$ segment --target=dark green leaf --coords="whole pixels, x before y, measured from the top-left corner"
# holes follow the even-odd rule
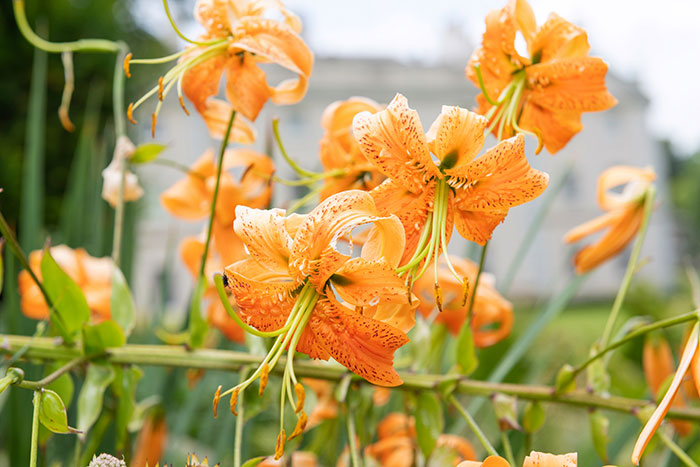
[[[125,343],[125,338],[121,328],[115,321],[109,319],[94,325],[86,325],[83,329],[83,342],[84,354],[87,356],[93,356],[103,354],[107,348],[114,347],[122,347]]]
[[[104,364],[93,364],[88,365],[85,380],[78,397],[77,406],[77,428],[84,433],[81,438],[85,436],[97,419],[102,409],[104,393],[107,387],[113,380],[115,376],[115,372],[112,366]]]
[[[457,351],[456,359],[460,372],[464,375],[469,375],[477,368],[478,364],[471,327],[468,324],[463,326],[458,338],[456,353]]]
[[[142,377],[142,372],[138,367],[132,366],[131,367],[117,368],[114,380],[112,386],[113,391],[118,401],[117,410],[115,421],[116,437],[116,446],[117,450],[123,450],[127,441],[127,432],[128,424],[131,420],[135,409],[135,401],[134,397],[137,382]]]
[[[123,331],[124,336],[128,337],[131,333],[134,327],[135,307],[131,293],[127,283],[120,269],[115,265],[113,268],[113,276],[111,300],[111,315],[115,322],[117,322]]]
[[[3,247],[5,242],[5,238],[1,238],[0,241],[0,293],[2,293],[3,285],[4,270],[3,261]]]
[[[525,406],[522,419],[522,426],[524,431],[529,434],[535,433],[541,429],[544,424],[546,415],[543,407],[541,403],[536,401],[530,401]]]
[[[432,393],[424,392],[417,397],[415,414],[417,438],[419,446],[426,458],[430,456],[436,445],[437,439],[444,429],[444,421],[442,407],[437,396]]]
[[[59,266],[52,257],[47,247],[44,252],[41,262],[41,269],[43,280],[43,285],[53,305],[50,315],[51,322],[55,325],[58,331],[67,343],[72,343],[77,333],[90,318],[90,310],[84,295],[78,286]]]
[[[70,407],[74,392],[74,384],[71,376],[69,372],[66,372],[47,386],[46,388],[56,392],[59,396],[66,404],[66,408]],[[64,362],[56,362],[47,366],[45,373],[45,375],[49,375],[68,362],[62,361]]]
[[[596,410],[589,413],[589,417],[592,439],[595,450],[606,465],[609,461],[607,451],[607,446],[610,440],[608,432],[609,428],[609,420],[603,413],[598,410]]]
[[[208,330],[208,324],[202,315],[201,308],[201,304],[204,293],[206,289],[206,280],[201,276],[197,282],[190,306],[189,320],[189,343],[190,347],[195,348],[201,347]]]
[[[55,392],[44,388],[41,392],[41,397],[39,411],[39,420],[46,428],[55,433],[78,433],[79,431],[68,426],[66,410],[62,400],[59,395]]]
[[[155,159],[167,146],[161,144],[155,143],[145,143],[138,146],[133,154],[129,160],[133,164],[141,164],[150,162]]]

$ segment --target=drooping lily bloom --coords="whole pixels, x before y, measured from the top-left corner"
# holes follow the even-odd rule
[[[186,50],[162,59],[125,61],[125,70],[128,77],[130,64],[147,63],[161,63],[179,58],[179,62],[159,80],[159,84],[129,108],[129,116],[132,120],[133,110],[154,94],[158,94],[159,102],[152,119],[154,124],[163,99],[175,84],[183,107],[182,92],[190,99],[207,124],[212,136],[222,138],[232,110],[253,122],[268,99],[279,105],[294,104],[302,99],[306,91],[313,64],[313,55],[299,35],[301,28],[301,21],[279,1],[262,2],[255,0],[198,0],[193,14],[206,31]],[[297,75],[296,79],[288,79],[274,86],[268,84],[266,75],[260,64],[274,63]],[[230,140],[249,143],[255,138],[252,128],[237,115]],[[216,99],[221,78],[226,73],[226,100]],[[275,12],[282,16],[282,20],[272,19]]]
[[[369,193],[350,189],[327,199],[307,215],[285,216],[281,209],[259,210],[237,206],[234,228],[250,254],[250,258],[234,263],[225,269],[228,287],[236,301],[241,319],[262,334],[278,338],[259,368],[249,379],[220,395],[232,394],[232,408],[240,391],[274,367],[282,353],[288,348],[287,366],[283,377],[282,391],[293,383],[296,392],[304,390],[294,376],[293,357],[297,351],[314,358],[327,360],[331,357],[371,383],[384,386],[396,386],[403,382],[393,367],[393,353],[408,341],[406,333],[414,323],[414,312],[408,304],[409,299],[402,281],[395,271],[404,248],[404,233],[399,219],[392,215],[382,216]],[[336,247],[338,240],[358,226],[373,225],[359,257],[340,252]],[[301,434],[308,419],[302,410],[304,398],[297,393],[298,424],[290,438]],[[285,437],[282,414],[276,457],[282,456]]]
[[[334,171],[339,172],[337,176],[329,176],[324,179],[324,187],[319,196],[324,199],[336,193],[351,189],[371,190],[383,181],[385,177],[374,165],[367,161],[359,147],[352,132],[353,119],[356,114],[366,111],[374,114],[382,109],[378,104],[370,99],[359,97],[353,97],[347,100],[335,102],[329,105],[323,113],[321,123],[324,130],[324,135],[320,143],[320,160],[327,173]]]
[[[265,155],[246,149],[227,150],[223,159],[222,172],[212,233],[214,245],[220,256],[222,264],[229,264],[243,257],[244,253],[242,245],[235,235],[232,228],[236,205],[242,205],[263,208],[268,206],[272,192],[270,180],[275,169],[272,161]],[[210,213],[216,181],[217,168],[212,150],[207,151],[190,167],[190,171],[184,179],[179,181],[162,193],[161,202],[166,210],[176,217],[189,220],[205,219]],[[234,170],[242,172],[238,181],[230,171]]]
[[[231,341],[241,343],[245,342],[245,332],[228,314],[220,300],[212,278],[215,273],[222,270],[223,265],[219,256],[210,254],[205,265],[205,271],[204,276],[207,281],[207,285],[202,298],[208,302],[207,311],[207,317],[210,324],[216,328]],[[180,246],[181,257],[196,282],[198,276],[202,258],[205,248],[203,235],[198,237],[185,237]],[[231,250],[240,251],[240,259],[244,256],[244,249],[238,238],[234,237],[234,241],[239,244]],[[235,308],[235,301],[229,296],[229,303]]]
[[[401,413],[395,412],[386,416],[379,424],[377,428],[378,441],[365,449],[366,455],[375,460],[382,466],[393,467],[410,467],[414,465],[416,448],[417,450],[415,423],[413,418]],[[475,450],[469,441],[459,436],[448,434],[442,434],[438,436],[436,447],[451,451],[449,452],[455,456],[451,459],[450,465],[456,465],[465,460],[472,460],[476,458]]]
[[[545,23],[538,28],[531,8],[525,0],[511,0],[503,9],[490,12],[486,18],[486,30],[483,36],[482,46],[473,53],[466,68],[466,76],[483,91],[477,97],[478,113],[486,115],[490,122],[489,129],[500,139],[524,132],[534,133],[542,143],[552,155],[565,146],[572,137],[582,129],[580,118],[583,112],[607,110],[618,102],[608,93],[605,83],[607,65],[602,59],[588,56],[590,47],[585,31],[552,12]],[[518,33],[522,35],[527,46],[527,56],[521,56],[515,44]]]
[[[463,108],[443,106],[442,111],[426,135],[416,111],[409,108],[405,97],[398,93],[386,110],[373,114],[362,112],[354,118],[354,134],[363,153],[388,179],[371,192],[382,213],[394,213],[402,220],[406,233],[406,250],[401,262],[401,272],[407,272],[409,277],[420,277],[428,262],[435,260],[446,246],[452,231],[452,222],[463,237],[482,245],[488,241],[495,227],[503,221],[510,208],[532,200],[541,194],[548,184],[548,175],[530,167],[524,152],[524,139],[522,135],[501,142],[480,157],[476,157],[484,143],[485,118]],[[417,270],[422,259],[426,259],[422,272]]]
[[[646,423],[635,444],[632,455],[632,462],[637,466],[647,445],[660,425],[672,404],[674,399],[689,368],[692,368],[692,373],[696,386],[700,391],[700,358],[698,350],[699,340],[699,332],[700,324],[696,322],[688,339],[677,369],[669,386],[665,395]]]
[[[659,397],[659,393],[669,377],[674,373],[674,362],[672,353],[668,341],[664,338],[660,336],[653,338],[646,337],[644,345],[642,357],[642,361],[645,377],[652,394],[655,398]],[[677,433],[682,436],[689,434],[692,429],[692,425],[689,421],[683,420],[673,420],[672,422]],[[677,394],[672,401],[671,405],[675,407],[681,407],[685,406],[685,402],[681,394]]]
[[[134,153],[136,148],[130,140],[124,136],[120,136],[117,141],[112,161],[102,172],[103,179],[102,198],[109,203],[112,207],[116,207],[119,201],[122,182],[122,171],[125,170],[124,177],[124,181],[123,202],[135,201],[141,198],[144,192],[139,183],[137,175],[124,167],[128,160]]]
[[[607,228],[608,230],[598,241],[581,249],[574,258],[574,262],[577,273],[581,274],[591,270],[620,252],[634,238],[641,227],[644,219],[644,204],[649,193],[649,189],[656,176],[652,169],[626,166],[613,166],[602,173],[598,180],[598,204],[607,213],[578,226],[568,232],[563,240],[568,243],[574,243],[583,238]],[[620,193],[616,193],[611,190],[624,184],[624,190]]]
[[[78,285],[84,294],[91,312],[91,321],[97,322],[111,318],[110,308],[113,264],[111,258],[96,258],[91,256],[83,249],[72,249],[65,245],[60,245],[49,248],[51,255],[64,272]],[[39,288],[30,276],[29,271],[20,271],[18,278],[18,286],[21,297],[21,309],[24,315],[33,319],[47,319],[49,315],[49,309]],[[29,266],[36,276],[41,280],[41,262],[43,255],[43,250],[31,251],[29,258]]]
[[[495,277],[487,273],[481,273],[476,291],[471,322],[475,346],[486,347],[494,345],[509,335],[513,324],[513,305],[495,290]],[[441,258],[438,273],[438,282],[442,295],[441,312],[437,314],[434,321],[445,325],[453,335],[458,335],[467,317],[468,305],[474,292],[473,287],[469,287],[466,295],[464,285],[449,269],[445,260]],[[426,275],[416,281],[415,290],[420,302],[418,309],[425,318],[429,317],[436,309],[435,289],[433,283]],[[451,258],[452,266],[460,277],[465,278],[468,284],[474,285],[478,271],[478,265],[467,259]]]

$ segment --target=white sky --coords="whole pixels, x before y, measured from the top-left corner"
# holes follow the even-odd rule
[[[670,139],[677,150],[686,153],[700,149],[700,0],[530,0],[540,25],[552,10],[587,30],[593,54],[607,60],[612,72],[628,80],[635,80],[650,101],[647,118],[649,128],[657,137]],[[446,29],[451,25],[458,26],[473,44],[478,44],[485,27],[484,18],[490,10],[502,7],[508,0],[286,0],[286,5],[304,20],[304,35],[313,51],[322,56],[382,57],[430,63],[441,55]],[[159,2],[145,0],[140,6],[146,15],[142,16],[159,37],[173,36]],[[182,24],[183,29],[194,36],[199,30],[196,24]],[[472,50],[464,50],[464,65]]]

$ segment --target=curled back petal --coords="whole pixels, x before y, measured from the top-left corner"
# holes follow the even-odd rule
[[[456,207],[454,215],[454,226],[462,237],[483,246],[491,237],[493,231],[505,218],[508,212],[507,210],[481,211],[474,211],[462,210]]]
[[[484,133],[488,120],[482,116],[459,107],[451,106],[443,106],[442,111],[438,117],[433,123],[426,135],[428,145],[432,153],[441,161],[440,170],[458,169],[471,162],[481,149],[484,143]]]
[[[339,363],[371,383],[382,386],[397,386],[403,383],[393,366],[393,357],[395,350],[406,344],[409,340],[405,333],[389,325],[362,315],[340,304],[332,296],[321,300],[317,304],[308,324],[317,342]]]
[[[548,174],[532,168],[528,162],[524,152],[524,136],[520,134],[515,137],[501,142],[482,156],[461,168],[446,171],[450,177],[449,182],[455,189],[455,204],[460,210],[481,211],[507,210],[512,207],[528,202],[540,195],[548,185],[549,178]]]
[[[229,103],[223,100],[211,98],[207,100],[205,108],[200,112],[203,118],[211,136],[216,139],[223,139],[233,108]],[[233,126],[229,136],[229,142],[235,142],[243,144],[250,144],[255,141],[256,135],[254,128],[244,121],[242,117],[237,115],[234,120]]]
[[[365,157],[377,167],[384,175],[397,181],[414,194],[422,192],[430,179],[443,177],[430,157],[424,132],[417,112],[409,108],[406,98],[398,93],[386,109],[377,113],[362,112],[355,116],[353,126],[354,135]]]
[[[528,98],[530,102],[551,110],[560,111],[573,111],[582,112],[606,110],[616,105],[617,101],[607,90],[605,83],[605,77],[608,68],[606,63],[600,58],[586,56],[582,57],[567,58],[548,62],[543,62],[526,68],[528,82],[532,88]]]
[[[222,53],[206,60],[190,68],[184,72],[182,79],[182,89],[184,93],[193,104],[199,113],[204,113],[208,105],[208,99],[218,93],[219,88],[219,84],[227,59],[226,55]],[[181,58],[181,62],[192,58],[201,53],[205,48],[196,47]]]
[[[620,218],[624,216],[624,212],[616,211],[614,212],[609,212],[586,222],[570,230],[565,234],[564,241],[567,243],[573,243],[578,241],[607,227],[615,225],[620,221]]]
[[[599,177],[597,191],[599,204],[602,209],[609,210],[625,207],[639,199],[644,194],[651,183],[655,180],[656,176],[652,168],[644,168],[629,166],[614,166],[605,170]],[[611,192],[611,189],[621,185],[625,185],[625,189],[620,193]]]
[[[280,274],[287,273],[290,258],[290,249],[292,240],[285,227],[285,220],[284,211],[280,209],[261,210],[238,205],[236,209],[236,218],[233,225],[235,232],[247,247],[251,257],[263,267]]]
[[[565,58],[586,56],[590,48],[585,30],[564,19],[555,13],[550,13],[548,19],[538,30],[532,41],[529,45],[531,55],[539,58],[538,63],[551,61]]]
[[[354,305],[359,306],[377,305],[379,303],[408,303],[405,283],[397,274],[394,268],[381,259],[370,261],[360,258],[353,258],[347,262],[329,278],[338,295],[344,300]]]
[[[226,63],[226,86],[225,90],[227,98],[234,108],[249,120],[255,121],[260,111],[270,97],[272,92],[267,83],[266,76],[263,70],[259,68],[254,57],[245,53],[238,57],[233,57]]]

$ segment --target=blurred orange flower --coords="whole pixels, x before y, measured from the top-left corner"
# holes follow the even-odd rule
[[[226,150],[223,160],[223,166],[212,233],[214,245],[220,256],[222,264],[230,264],[244,256],[243,247],[232,230],[236,205],[242,205],[263,208],[268,206],[272,192],[270,180],[275,168],[273,162],[265,155],[246,149]],[[193,220],[203,219],[209,215],[216,181],[217,168],[212,151],[207,151],[192,165],[187,176],[163,192],[160,199],[165,209],[173,215],[182,219]],[[237,182],[231,170],[236,170],[241,174]]]
[[[380,184],[386,178],[363,155],[352,133],[352,124],[354,116],[360,112],[367,111],[374,114],[382,109],[378,104],[370,99],[359,97],[353,97],[344,101],[337,101],[329,105],[325,110],[322,117],[321,124],[325,132],[320,144],[320,160],[326,171],[341,170],[343,175],[325,177],[324,182],[325,186],[321,192],[321,200],[336,193],[351,189],[370,190]]]
[[[534,14],[526,0],[510,0],[504,8],[490,12],[486,18],[486,30],[483,36],[482,46],[473,53],[466,68],[466,76],[483,91],[477,97],[478,113],[489,116],[490,129],[499,139],[508,138],[523,131],[535,133],[550,153],[554,154],[566,145],[571,138],[582,129],[580,118],[583,112],[607,110],[618,102],[608,92],[605,85],[607,66],[602,59],[588,56],[590,47],[585,31],[553,13],[541,27],[537,28]],[[524,57],[516,48],[516,37],[520,32],[527,45],[527,53]]]
[[[64,272],[78,285],[84,294],[91,312],[91,319],[95,322],[111,318],[110,307],[113,263],[110,257],[96,258],[91,256],[82,248],[74,250],[65,245],[60,245],[49,248],[51,255]],[[18,285],[21,298],[21,309],[24,315],[33,319],[47,319],[49,315],[49,309],[39,288],[30,276],[29,271],[20,271],[18,278]],[[41,262],[43,255],[43,250],[31,251],[29,258],[29,265],[34,274],[41,280]]]
[[[313,55],[300,36],[301,24],[299,18],[285,8],[280,1],[261,2],[256,0],[198,0],[194,12],[195,18],[206,30],[192,46],[178,54],[162,59],[125,61],[125,72],[130,76],[130,65],[140,63],[157,63],[181,57],[177,65],[161,78],[158,85],[129,108],[129,118],[133,121],[132,112],[151,95],[158,94],[159,102],[152,119],[154,125],[163,99],[175,84],[183,107],[182,92],[189,98],[203,118],[213,137],[222,138],[232,110],[253,122],[268,99],[281,106],[301,101],[306,91],[313,64]],[[298,78],[285,80],[276,86],[269,86],[265,73],[259,64],[274,63],[296,74]],[[236,116],[230,140],[248,143],[255,139],[251,126]],[[226,77],[225,100],[213,98],[218,93],[220,80],[225,71]],[[270,16],[275,13],[280,13],[284,20],[276,20]]]
[[[524,460],[523,467],[573,467],[577,466],[577,453],[569,453],[561,455],[532,451]]]
[[[311,413],[308,418],[307,426],[307,430],[321,423],[322,421],[336,418],[338,413],[338,404],[333,393],[334,387],[329,381],[309,378],[304,378],[303,383],[314,391],[316,398],[316,402]]]
[[[503,458],[499,456],[488,456],[483,462],[477,461],[473,461],[469,460],[461,462],[457,467],[511,467],[509,463]]]
[[[224,268],[219,257],[210,255],[205,265],[205,277],[207,281],[207,286],[202,299],[209,302],[207,309],[207,315],[209,323],[216,328],[231,341],[241,343],[245,342],[245,332],[228,314],[220,300],[216,288],[211,279],[215,273],[219,272]],[[203,239],[198,237],[186,237],[180,245],[181,257],[196,282],[199,270],[205,247]],[[244,255],[244,249],[238,238],[234,236],[234,241],[238,243],[237,247],[232,249],[241,251],[241,259]],[[235,300],[229,297],[230,304],[235,307]]]
[[[672,353],[669,344],[665,338],[659,336],[654,338],[646,337],[643,349],[642,360],[645,378],[654,398],[658,398],[661,389],[674,372],[674,362]],[[691,422],[683,420],[673,420],[672,422],[679,435],[684,436],[690,433],[692,426]],[[675,407],[682,407],[686,405],[682,396],[678,393],[670,404]]]
[[[586,246],[576,254],[574,261],[577,273],[581,274],[591,270],[620,252],[636,235],[644,220],[644,205],[649,188],[656,177],[653,169],[625,166],[613,166],[602,173],[598,180],[598,204],[607,213],[574,228],[565,235],[565,242],[572,243],[606,228],[610,229],[598,241],[591,245]],[[616,193],[611,190],[624,184],[624,190],[620,193]]]
[[[669,386],[663,398],[646,423],[635,444],[632,455],[632,462],[637,466],[647,445],[660,425],[672,404],[677,393],[681,385],[683,379],[690,368],[697,388],[700,392],[700,358],[698,350],[699,340],[699,332],[700,324],[696,322],[688,339],[677,369]],[[653,351],[645,348],[644,355],[645,360],[653,360],[659,358],[657,355],[651,355]],[[652,383],[656,384],[657,375],[653,374]]]
[[[144,467],[151,466],[160,461],[166,447],[168,435],[168,430],[164,413],[159,413],[147,417],[139,433],[136,443],[133,456],[129,465],[132,467]]]
[[[416,435],[414,419],[402,413],[394,412],[386,416],[379,424],[377,428],[378,441],[365,449],[365,453],[385,467],[409,467],[414,466],[416,445]],[[476,459],[475,451],[470,442],[459,436],[448,434],[441,434],[437,440],[437,447],[442,447],[450,450],[454,455],[451,464],[457,466],[461,461]]]
[[[479,347],[487,347],[497,343],[509,335],[513,324],[513,307],[511,303],[500,295],[495,288],[495,279],[491,274],[481,273],[475,297],[471,324],[474,336],[474,343]],[[451,258],[452,265],[459,276],[466,279],[468,284],[472,285],[465,297],[463,283],[454,276],[442,258],[438,270],[438,282],[442,295],[442,311],[436,315],[435,322],[444,324],[453,335],[458,335],[467,317],[468,305],[474,292],[473,287],[478,271],[478,265],[468,259]],[[416,294],[420,300],[418,308],[422,315],[427,318],[433,313],[436,308],[435,290],[433,282],[424,275],[416,281],[415,288]]]
[[[447,243],[451,234],[453,221],[459,233],[467,239],[483,245],[489,240],[495,227],[503,221],[510,208],[527,202],[542,194],[548,183],[548,175],[531,168],[524,154],[524,141],[521,135],[500,143],[480,157],[476,157],[484,143],[485,118],[462,108],[445,106],[426,135],[416,111],[409,108],[405,97],[398,93],[386,110],[373,114],[364,111],[354,118],[354,134],[363,153],[388,179],[372,191],[380,211],[386,214],[394,213],[402,220],[406,233],[406,249],[401,264],[405,264],[413,255],[427,257],[431,251],[437,256],[442,243]]]
[[[396,386],[402,382],[392,365],[394,351],[409,341],[405,333],[413,324],[413,312],[407,305],[408,299],[403,283],[394,270],[403,251],[403,232],[400,221],[394,216],[381,216],[369,193],[351,189],[328,198],[309,214],[286,217],[281,209],[257,210],[240,206],[236,208],[235,230],[247,248],[251,257],[226,267],[227,284],[237,302],[242,320],[263,332],[283,329],[292,312],[305,316],[300,325],[287,332],[297,334],[297,348],[290,347],[290,352],[299,351],[312,357],[326,360],[331,357],[365,379],[377,385]],[[363,248],[361,257],[352,257],[339,252],[335,247],[338,239],[356,227],[364,224],[375,224]]]

